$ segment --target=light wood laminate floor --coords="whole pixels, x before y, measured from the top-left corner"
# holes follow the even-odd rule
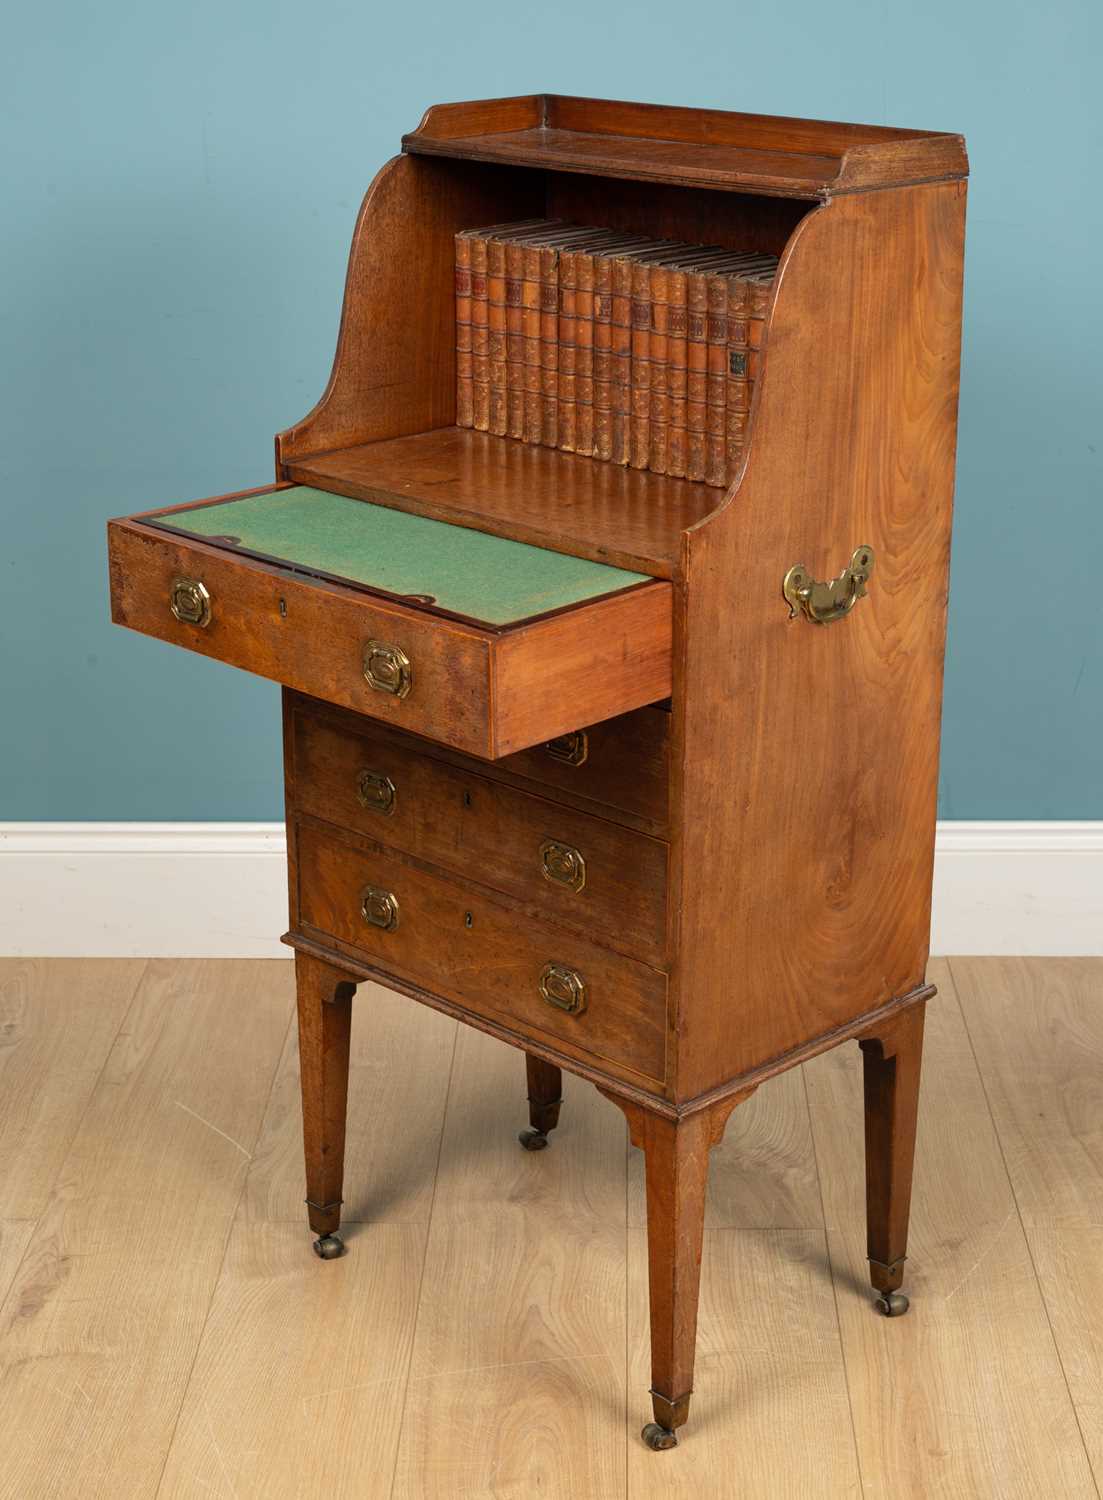
[[[251,961],[0,961],[0,1496],[5,1500],[383,1500],[708,1498],[1088,1500],[1103,1486],[1103,960],[966,959],[934,962],[909,1263],[910,1315],[890,1322],[876,1315],[864,1269],[860,1052],[850,1044],[769,1083],[735,1113],[712,1162],[696,1382],[690,1424],[677,1451],[651,1454],[637,1436],[648,1415],[646,1281],[641,1162],[616,1108],[567,1074],[562,1122],[545,1153],[524,1153],[515,1137],[526,1121],[522,1054],[371,984],[355,1001],[343,1260],[323,1264],[313,1256],[303,1211],[291,963]]]

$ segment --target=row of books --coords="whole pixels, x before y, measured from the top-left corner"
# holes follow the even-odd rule
[[[658,473],[724,486],[741,463],[768,302],[778,260],[772,255],[666,240],[556,220],[530,220],[461,231],[456,236],[457,425]]]

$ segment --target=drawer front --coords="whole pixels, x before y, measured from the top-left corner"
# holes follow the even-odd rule
[[[314,580],[207,543],[193,542],[130,518],[109,523],[112,617],[117,623],[245,669],[310,695],[491,761],[670,695],[672,663],[672,592],[670,584],[654,579],[499,631],[466,624],[403,601],[395,602],[337,584]]]
[[[670,713],[658,707],[645,707],[503,758],[497,766],[547,787],[593,801],[612,815],[620,811],[646,821],[662,834],[668,827]]]
[[[471,882],[503,891],[536,908],[539,915],[649,962],[661,965],[666,951],[666,874],[668,846],[659,840],[490,779],[413,749],[409,741],[365,724],[363,732],[350,733],[321,717],[295,714],[291,748],[291,795],[295,809],[365,834],[373,840],[404,851]]]
[[[447,876],[419,870],[384,852],[365,850],[306,822],[295,827],[295,901],[297,925],[306,936],[334,940],[360,953],[374,966],[527,1034],[564,1042],[590,1055],[659,1082],[664,1080],[666,1043],[666,976],[642,963],[618,956],[570,931],[549,927]]]
[[[280,682],[378,719],[477,753],[485,752],[490,711],[488,645],[479,633],[448,621],[320,583],[308,583],[258,563],[137,527],[115,524],[109,529],[113,617],[118,623]],[[387,661],[379,654],[364,663],[369,640],[396,650],[412,665],[413,685],[407,693],[386,691]],[[207,620],[185,619],[190,601],[173,598],[174,580],[194,579],[207,595]],[[382,685],[374,688],[365,673],[366,667]]]

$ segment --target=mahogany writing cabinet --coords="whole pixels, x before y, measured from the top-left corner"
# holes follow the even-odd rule
[[[672,1446],[691,1396],[707,1162],[733,1108],[772,1075],[845,1040],[864,1050],[869,1259],[883,1312],[900,1313],[924,1015],[957,396],[966,158],[956,135],[537,95],[432,108],[370,187],[355,231],[334,372],[315,410],[276,439],[276,486],[110,523],[112,606],[116,621],[283,683],[291,944],[296,956],[309,1221],[322,1257],[338,1254],[351,1002],[357,982],[371,977],[525,1050],[532,1148],[543,1147],[559,1116],[561,1068],[585,1076],[622,1109],[646,1158],[652,1339],[652,1448]],[[452,237],[461,229],[540,216],[780,255],[743,465],[726,491],[456,427]]]

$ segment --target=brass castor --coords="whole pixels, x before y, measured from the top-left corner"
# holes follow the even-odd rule
[[[678,1445],[677,1432],[650,1421],[642,1429],[641,1436],[645,1444],[652,1450],[659,1451],[670,1449]]]
[[[545,1149],[548,1144],[548,1136],[543,1132],[534,1128],[520,1132],[518,1138],[520,1143],[527,1151],[537,1151]]]
[[[346,1252],[346,1248],[342,1240],[335,1234],[329,1234],[317,1238],[313,1243],[313,1250],[318,1257],[326,1260],[339,1258]]]
[[[904,1315],[909,1307],[909,1299],[906,1294],[898,1291],[882,1292],[877,1300],[876,1305],[879,1311],[888,1317],[895,1317]]]

